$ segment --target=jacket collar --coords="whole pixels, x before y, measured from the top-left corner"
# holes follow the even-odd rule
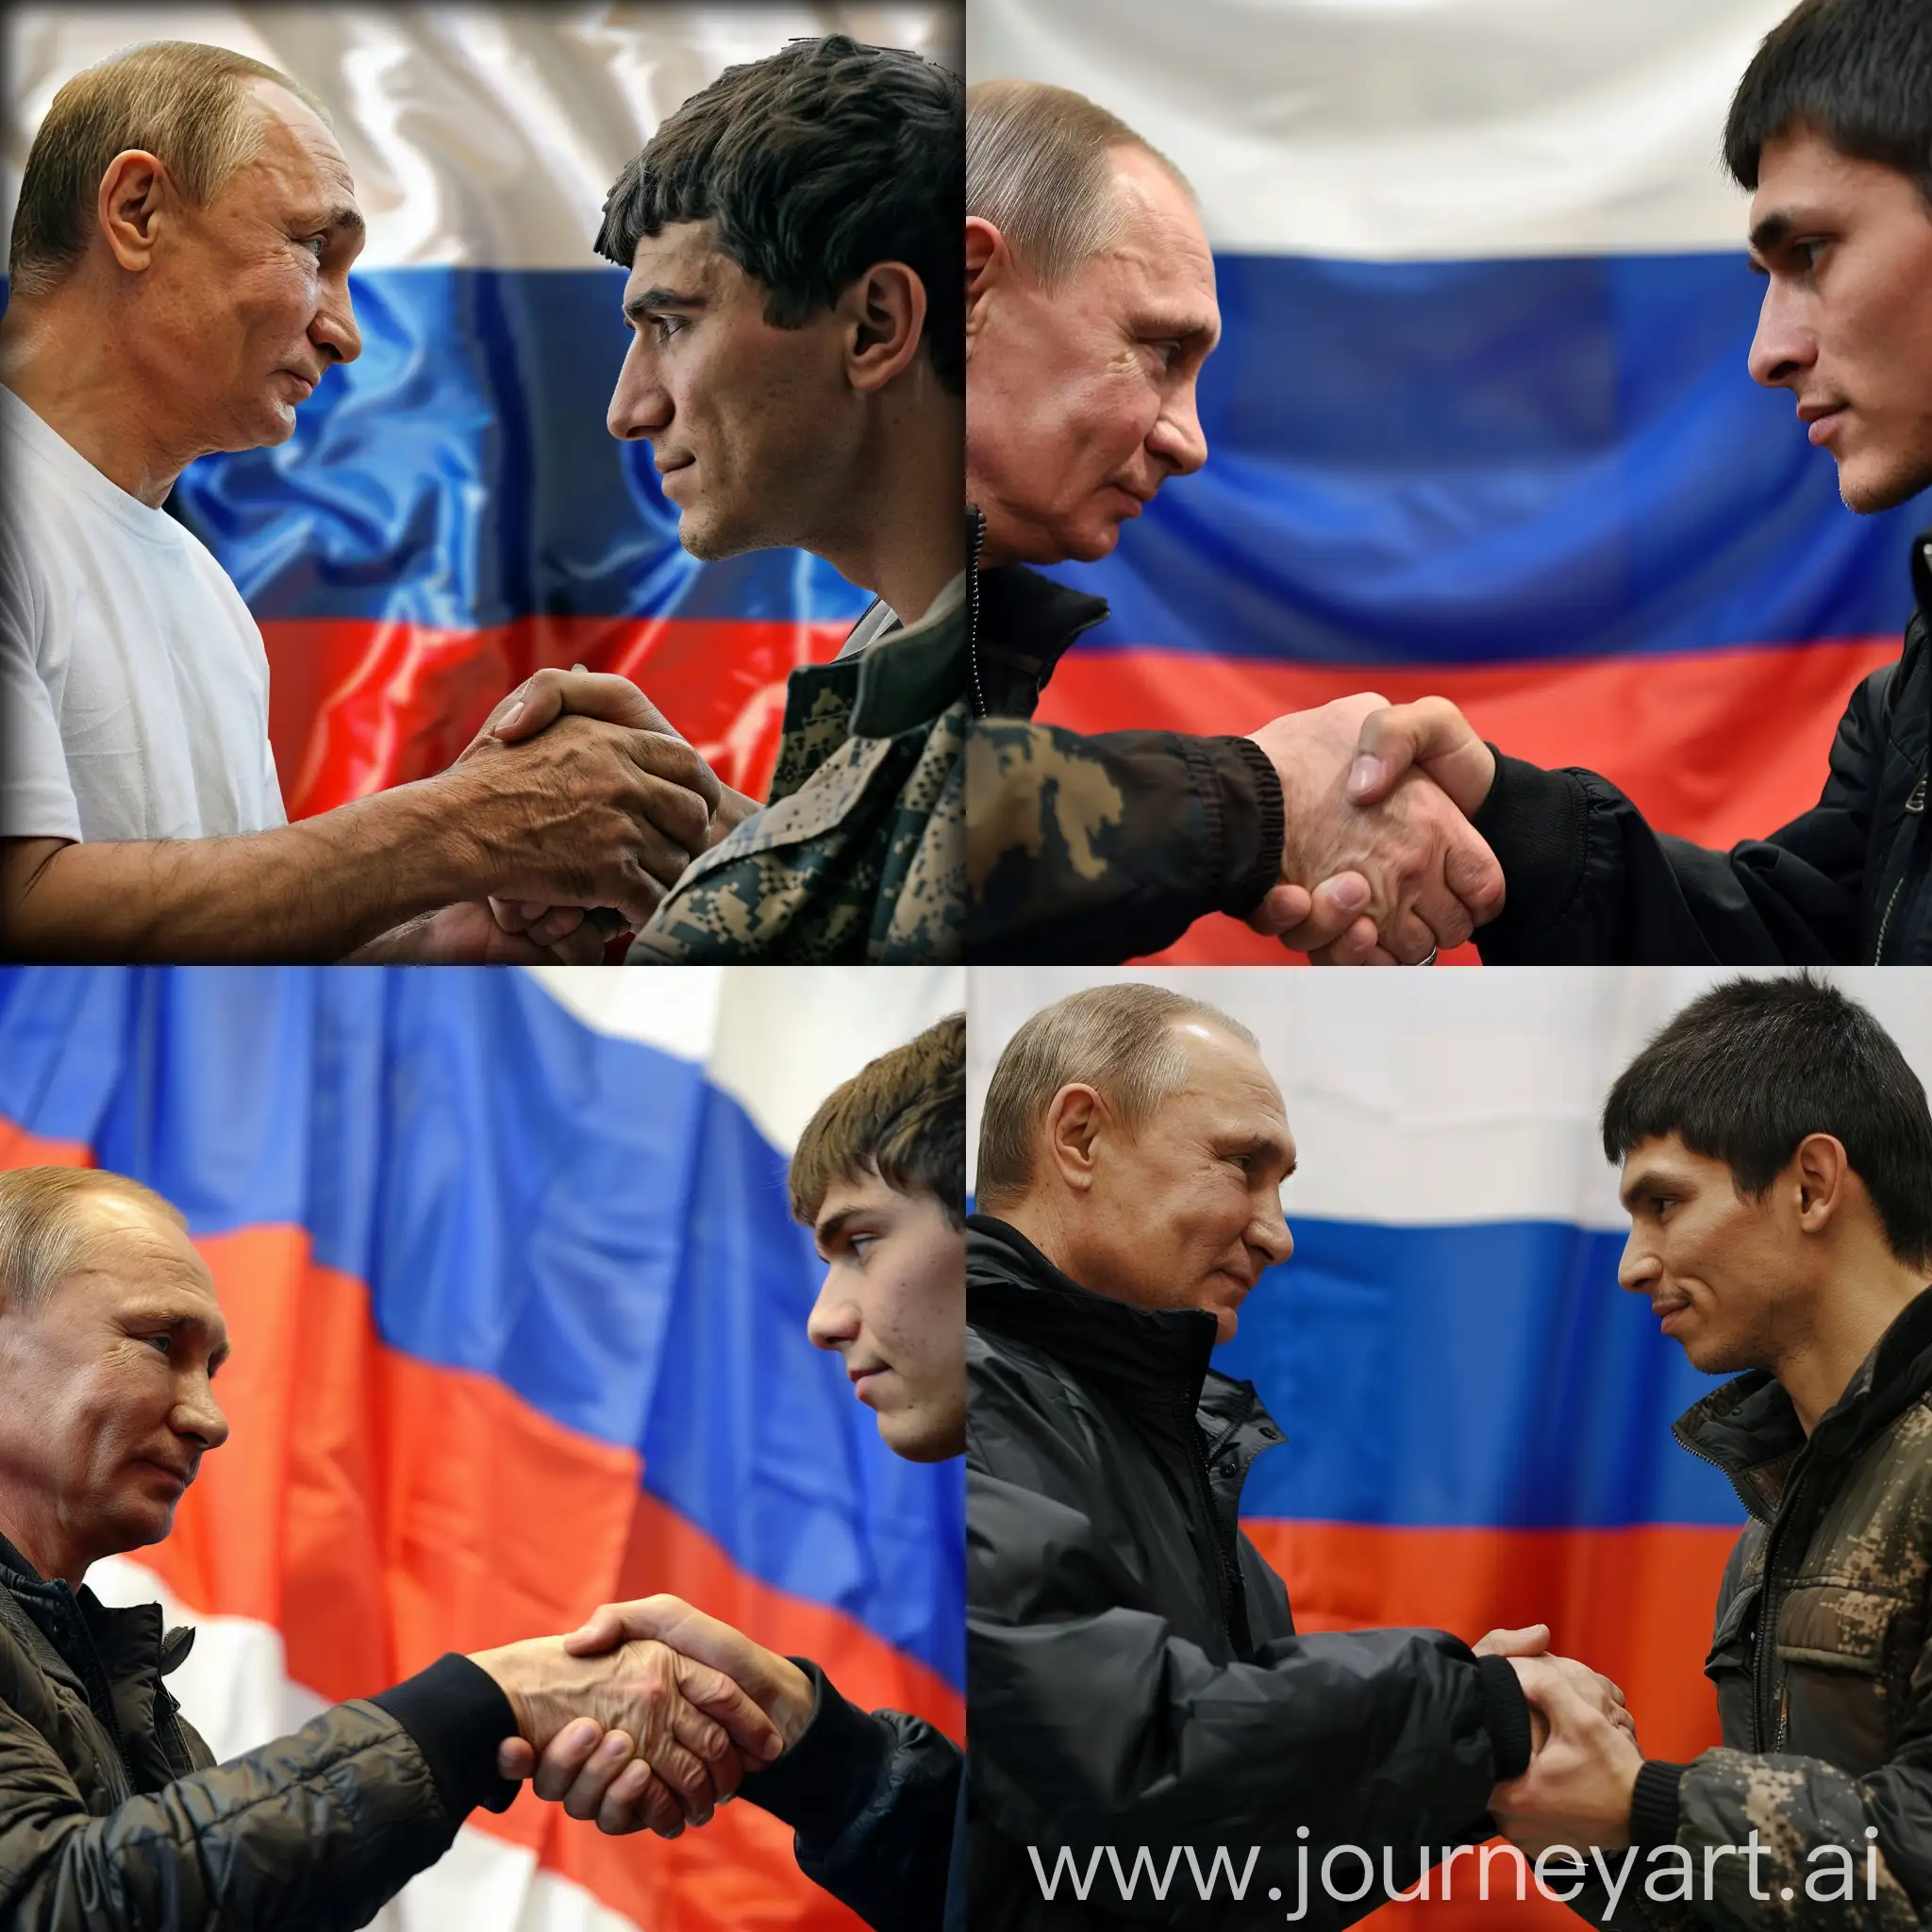
[[[1175,1403],[1184,1397],[1191,1410],[1200,1404],[1217,1332],[1214,1317],[1204,1310],[1146,1310],[1094,1293],[1067,1276],[1018,1230],[993,1216],[974,1213],[968,1220],[967,1266],[969,1321],[1038,1347],[1070,1368],[1091,1374],[1143,1400]]]
[[[1685,1447],[1722,1469],[1753,1514],[1768,1521],[1781,1505],[1793,1466],[1807,1450],[1817,1459],[1843,1460],[1861,1451],[1906,1407],[1932,1389],[1932,1288],[1926,1289],[1901,1311],[1854,1374],[1840,1400],[1821,1418],[1808,1441],[1788,1392],[1768,1371],[1754,1371],[1726,1383],[1685,1412],[1674,1425],[1673,1434]]]
[[[970,550],[975,565],[971,591],[972,624],[969,643],[973,665],[974,708],[983,716],[1030,718],[1061,656],[1079,637],[1110,615],[1106,600],[1068,587],[1019,564],[977,569],[984,529],[982,513],[969,505]]]

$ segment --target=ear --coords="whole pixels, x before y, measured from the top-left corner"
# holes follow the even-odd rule
[[[1074,1192],[1086,1192],[1093,1186],[1098,1141],[1110,1121],[1106,1102],[1092,1087],[1075,1083],[1060,1089],[1048,1107],[1044,1122],[1047,1159],[1063,1183]]]
[[[968,216],[965,225],[966,314],[965,323],[969,355],[974,335],[985,325],[989,296],[996,286],[1013,273],[1012,258],[1001,231],[983,218]]]
[[[175,188],[163,162],[147,151],[128,150],[116,156],[104,174],[97,195],[97,223],[119,267],[133,273],[144,272],[150,264],[160,226],[174,213]]]
[[[1808,1234],[1822,1234],[1836,1217],[1844,1214],[1856,1177],[1842,1143],[1830,1134],[1818,1133],[1807,1137],[1794,1151],[1786,1171],[1790,1184],[1795,1186],[1799,1226]]]
[[[840,300],[852,326],[846,366],[851,386],[863,392],[877,392],[905,372],[921,350],[927,300],[922,278],[905,263],[890,261],[874,265],[856,279]]]

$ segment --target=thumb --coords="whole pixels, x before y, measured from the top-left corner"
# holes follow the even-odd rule
[[[1385,708],[1363,719],[1346,789],[1349,799],[1358,805],[1373,804],[1387,796],[1402,774],[1413,766],[1424,770],[1465,815],[1473,814],[1486,798],[1494,779],[1494,756],[1455,704],[1441,697],[1427,697],[1407,705]]]
[[[563,1646],[567,1654],[578,1657],[600,1655],[629,1640],[654,1638],[658,1633],[649,1619],[634,1612],[627,1614],[617,1606],[599,1607],[580,1627],[563,1638]]]
[[[1517,1628],[1500,1628],[1491,1630],[1473,1646],[1473,1653],[1479,1657],[1541,1656],[1547,1654],[1551,1631],[1545,1624]]]

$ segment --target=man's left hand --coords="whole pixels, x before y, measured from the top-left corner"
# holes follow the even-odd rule
[[[1499,1828],[1530,1857],[1550,1846],[1621,1848],[1628,1843],[1629,1818],[1637,1774],[1644,1759],[1628,1730],[1606,1717],[1600,1702],[1586,1695],[1566,1673],[1551,1673],[1524,1686],[1548,1722],[1548,1732],[1523,1775],[1495,1789],[1490,1807]]]

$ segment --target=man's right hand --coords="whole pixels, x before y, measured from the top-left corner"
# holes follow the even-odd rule
[[[779,1755],[786,1740],[759,1705],[726,1674],[652,1640],[626,1641],[595,1657],[574,1656],[558,1638],[526,1641],[474,1655],[472,1659],[502,1687],[515,1715],[519,1736],[538,1757],[567,1730],[595,1736],[620,1766],[637,1756],[656,1776],[641,1799],[646,1824],[674,1837],[686,1822],[704,1824],[719,1800],[735,1790],[744,1765],[762,1766]]]
[[[1501,909],[1504,889],[1500,866],[1451,797],[1423,773],[1385,784],[1371,799],[1351,796],[1348,780],[1360,757],[1359,741],[1366,720],[1390,709],[1382,696],[1370,691],[1279,718],[1250,736],[1270,758],[1281,779],[1285,808],[1283,881],[1311,889],[1316,908],[1344,874],[1358,874],[1370,887],[1369,901],[1341,937],[1357,943],[1370,934],[1386,956],[1411,964],[1461,941]],[[1279,933],[1287,944],[1335,941],[1334,930],[1311,930],[1311,923]],[[1270,908],[1271,893],[1257,916]]]
[[[553,907],[611,907],[639,925],[647,921],[666,890],[706,843],[721,787],[699,753],[675,736],[571,715],[520,745],[482,733],[440,781],[453,792],[460,835],[476,853],[476,883],[499,901],[541,902]]]

